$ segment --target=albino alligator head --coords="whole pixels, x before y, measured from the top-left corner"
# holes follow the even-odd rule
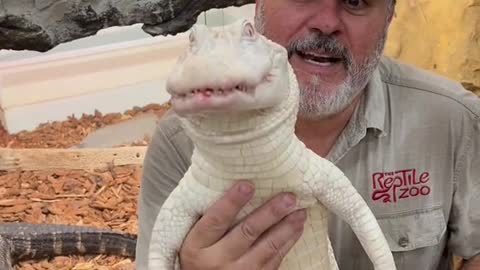
[[[180,115],[185,115],[247,111],[268,108],[280,104],[288,94],[289,88],[289,80],[287,52],[284,47],[270,41],[258,33],[250,21],[243,20],[216,30],[208,28],[203,25],[196,25],[191,29],[189,49],[177,61],[167,81],[167,90],[171,96],[172,109]]]

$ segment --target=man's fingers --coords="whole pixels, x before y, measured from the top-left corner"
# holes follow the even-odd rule
[[[306,209],[302,209],[294,212],[272,228],[260,238],[248,252],[244,255],[240,261],[241,264],[245,264],[248,269],[260,269],[271,270],[278,269],[278,267],[281,263],[286,255],[288,253],[298,240],[303,232],[304,225],[306,218]]]
[[[294,246],[300,237],[302,232],[298,232],[298,237],[295,237],[291,239],[280,248],[282,249],[261,268],[263,270],[278,270],[285,257],[288,253]]]
[[[306,218],[306,210],[302,209],[291,214],[275,227],[258,242],[248,253],[255,254],[259,257],[259,266],[264,266],[270,264],[272,265],[279,264],[300,237],[303,231],[304,225]]]
[[[232,259],[237,259],[249,250],[249,249],[263,233],[272,227],[293,211],[296,204],[296,199],[294,195],[290,193],[282,193],[282,194],[275,196],[262,206],[254,211],[241,222],[237,225],[221,240],[215,245],[214,249],[218,249],[218,251],[227,251],[226,253],[230,255]]]
[[[240,181],[227,190],[224,196],[212,205],[192,228],[185,240],[188,244],[189,248],[198,249],[208,247],[210,246],[223,237],[223,236],[228,230],[239,212],[252,197],[254,190],[253,184],[245,181]]]

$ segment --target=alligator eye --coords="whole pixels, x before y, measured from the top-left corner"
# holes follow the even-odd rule
[[[189,42],[192,43],[193,43],[195,39],[193,31],[191,31],[189,35]]]
[[[190,43],[194,43],[196,40],[196,32],[198,31],[198,27],[195,25],[193,25],[190,29],[189,37],[189,41]]]
[[[243,25],[242,36],[245,37],[250,38],[254,38],[256,36],[256,32],[254,27],[252,23],[248,21],[245,21]]]

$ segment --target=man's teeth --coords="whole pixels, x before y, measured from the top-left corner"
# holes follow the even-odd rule
[[[314,64],[320,66],[330,66],[335,64],[335,62],[331,61],[319,61],[312,59],[305,58],[306,61],[312,64]]]
[[[247,93],[251,93],[253,90],[245,86],[242,85],[238,85],[233,88],[227,89],[215,89],[211,88],[201,89],[194,89],[187,93],[175,94],[174,97],[176,98],[180,98],[193,97],[200,94],[207,96],[212,96],[212,95],[216,96],[227,95],[236,91]]]
[[[340,61],[341,61],[341,57],[334,56],[327,54],[320,54],[313,52],[300,52],[300,56],[310,63],[323,66],[327,66],[332,65]]]

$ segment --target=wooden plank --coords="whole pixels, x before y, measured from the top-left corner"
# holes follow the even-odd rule
[[[112,165],[116,166],[127,165],[142,165],[145,155],[147,146],[134,146],[132,147],[98,148],[68,149],[22,149],[0,148],[0,170],[12,171],[19,170],[27,171],[36,170],[61,169],[77,169],[90,170],[106,168]]]

